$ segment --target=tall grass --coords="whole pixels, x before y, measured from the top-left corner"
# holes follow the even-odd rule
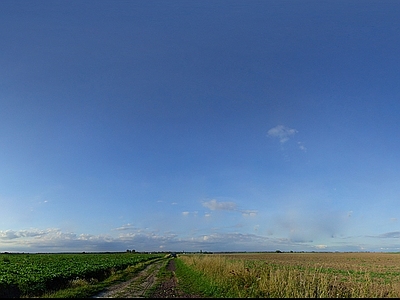
[[[262,260],[233,259],[219,255],[209,255],[199,254],[197,255],[182,255],[178,258],[187,266],[206,277],[210,285],[218,287],[218,294],[210,295],[216,297],[234,297],[243,298],[247,297],[314,298],[337,298],[400,297],[400,286],[398,282],[386,282],[373,278],[372,274],[362,270],[341,272],[324,268],[315,266],[312,267],[272,264]]]

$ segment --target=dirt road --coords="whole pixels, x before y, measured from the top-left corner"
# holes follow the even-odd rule
[[[152,287],[156,282],[157,275],[164,262],[165,261],[156,261],[148,266],[137,274],[132,278],[125,282],[113,285],[109,287],[104,291],[92,297],[93,298],[144,298],[146,291]]]
[[[194,294],[189,294],[182,291],[179,287],[177,283],[178,281],[176,276],[175,275],[175,260],[173,259],[171,260],[170,260],[167,266],[167,270],[171,272],[175,276],[173,276],[169,279],[163,281],[152,294],[151,297],[156,298],[202,298],[202,296]]]
[[[146,292],[157,283],[157,275],[165,261],[156,261],[148,266],[126,282],[120,283],[109,287],[104,291],[92,297],[93,298],[146,298]],[[175,267],[175,263],[174,259],[171,259],[166,267],[168,271],[172,272],[173,276],[169,279],[165,279],[163,282],[159,283],[156,289],[149,297],[154,298],[201,298],[201,296],[187,294],[179,290],[176,277],[174,275]]]

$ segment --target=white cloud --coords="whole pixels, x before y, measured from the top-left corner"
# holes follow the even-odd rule
[[[223,210],[232,211],[236,210],[236,204],[233,202],[218,202],[218,201],[214,199],[209,201],[203,202],[203,206],[208,208],[211,210]]]
[[[306,152],[307,148],[304,146],[302,142],[297,142],[298,145],[300,150],[301,150],[305,152]]]
[[[268,130],[268,133],[267,131],[268,136],[280,138],[279,139],[282,144],[289,140],[289,136],[290,137],[297,133],[298,131],[295,129],[290,128],[283,125],[277,125],[277,126]]]
[[[56,252],[107,251],[123,251],[127,249],[136,249],[139,251],[155,251],[162,246],[170,247],[179,242],[177,235],[170,233],[158,233],[155,231],[140,229],[129,231],[122,231],[118,236],[114,236],[103,234],[98,235],[86,234],[66,233],[58,229],[51,228],[43,230],[35,229],[14,231],[12,230],[0,231],[0,248],[2,251],[23,252]],[[119,230],[125,226],[122,226],[117,229]]]
[[[24,238],[37,237],[45,237],[47,236],[59,234],[59,231],[56,229],[39,230],[37,229],[31,229],[29,230],[22,230],[18,231],[10,230],[0,231],[0,239],[4,240],[8,240]]]
[[[0,231],[0,239],[6,240],[18,238],[20,237],[18,233],[18,232],[10,230],[5,230],[7,231]]]
[[[183,213],[182,211],[182,215],[186,216],[190,214],[189,213],[188,211],[184,211]]]
[[[249,217],[253,217],[257,215],[257,211],[253,210],[245,210],[241,211],[243,216]]]
[[[362,249],[368,249],[376,251],[373,245],[369,246],[361,242],[356,242],[357,246],[354,245],[356,237],[330,239],[329,243],[320,242],[304,239],[294,239],[280,235],[275,237],[243,232],[233,232],[227,233],[215,231],[211,234],[202,230],[185,235],[179,235],[173,232],[162,232],[158,230],[144,229],[132,229],[132,231],[121,231],[115,236],[104,234],[97,235],[89,234],[78,234],[71,232],[63,232],[59,229],[50,228],[42,230],[38,229],[0,231],[0,251],[15,252],[84,252],[124,251],[129,248],[138,251],[158,251],[162,249],[169,251],[271,251],[278,249],[285,251],[293,250],[298,251],[328,250],[355,251]],[[382,234],[371,238],[380,238],[380,241],[389,241],[383,246],[387,250],[400,249],[395,241],[399,238],[400,233],[396,231]],[[261,232],[266,230],[257,225],[252,231]]]

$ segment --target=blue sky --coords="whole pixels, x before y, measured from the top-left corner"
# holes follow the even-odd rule
[[[396,1],[325,0],[231,1],[212,0],[170,1],[41,1],[2,0],[0,8],[0,251],[48,252],[81,251],[245,251],[400,251],[400,157],[399,121],[400,111],[400,3]]]

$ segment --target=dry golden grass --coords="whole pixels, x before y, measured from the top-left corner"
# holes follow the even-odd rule
[[[226,296],[235,297],[294,297],[298,298],[311,297],[344,297],[357,298],[376,297],[400,297],[400,254],[380,253],[264,253],[256,254],[250,253],[248,254],[203,254],[185,255],[179,256],[185,264],[202,273],[216,285],[226,291]]]

